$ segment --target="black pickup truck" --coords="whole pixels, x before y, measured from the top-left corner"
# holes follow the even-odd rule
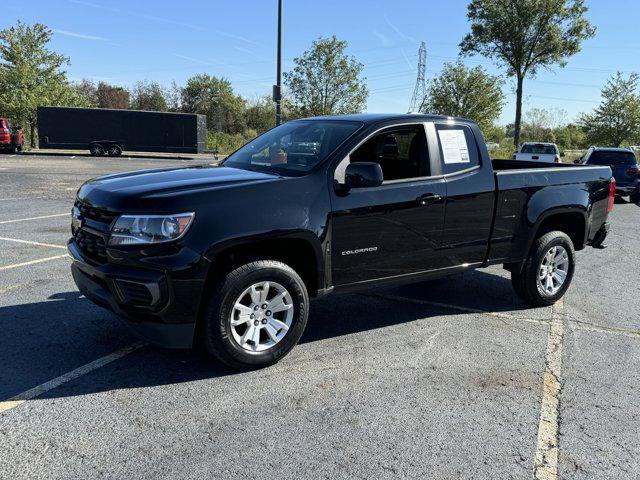
[[[608,230],[606,221],[613,204],[615,187],[609,167],[499,160],[491,161],[478,125],[468,120],[426,115],[355,115],[306,119],[289,122],[258,137],[228,157],[220,166],[193,166],[144,170],[104,176],[88,181],[79,190],[72,214],[72,237],[68,243],[74,280],[84,296],[126,318],[131,327],[151,342],[170,347],[189,347],[200,341],[215,357],[236,368],[271,365],[292,349],[302,335],[308,318],[310,297],[377,286],[414,282],[499,263],[511,272],[514,291],[531,305],[551,305],[565,293],[574,274],[575,250],[602,245]]]

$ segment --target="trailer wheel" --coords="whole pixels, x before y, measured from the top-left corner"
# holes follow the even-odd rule
[[[105,150],[101,144],[92,144],[89,149],[92,156],[102,156],[105,154]]]
[[[114,157],[120,156],[122,153],[122,149],[119,145],[115,144],[113,144],[108,147],[107,152],[109,156]]]

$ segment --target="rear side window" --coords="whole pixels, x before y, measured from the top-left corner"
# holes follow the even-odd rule
[[[554,155],[558,153],[556,147],[552,145],[534,144],[524,144],[521,149],[521,153],[533,154]]]
[[[479,155],[476,142],[473,134],[470,128],[466,125],[444,124],[437,124],[436,127],[439,143],[443,174],[453,173],[475,167],[479,165]]]
[[[593,165],[602,165],[606,166],[617,165],[635,165],[637,161],[634,153],[630,152],[615,152],[595,151],[590,156],[586,163]]]

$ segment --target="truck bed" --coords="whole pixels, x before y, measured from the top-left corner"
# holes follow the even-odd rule
[[[494,171],[496,193],[495,222],[491,237],[490,261],[507,263],[523,258],[528,250],[531,237],[530,231],[535,225],[541,214],[549,209],[548,203],[553,199],[562,199],[563,213],[570,213],[583,216],[587,219],[585,229],[587,243],[594,238],[595,234],[607,217],[607,207],[611,175],[610,167],[590,166],[561,163],[549,163],[495,159],[491,161]],[[592,212],[584,211],[584,205],[593,205]]]

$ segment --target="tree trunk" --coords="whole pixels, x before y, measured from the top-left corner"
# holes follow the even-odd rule
[[[29,122],[30,132],[30,145],[31,149],[35,149],[36,145],[35,140],[36,136],[35,132],[36,128],[36,123],[34,122]]]
[[[516,104],[516,115],[514,127],[515,131],[514,136],[514,144],[517,149],[519,146],[521,129],[522,107],[523,83],[524,78],[523,74],[518,73],[517,76]]]

